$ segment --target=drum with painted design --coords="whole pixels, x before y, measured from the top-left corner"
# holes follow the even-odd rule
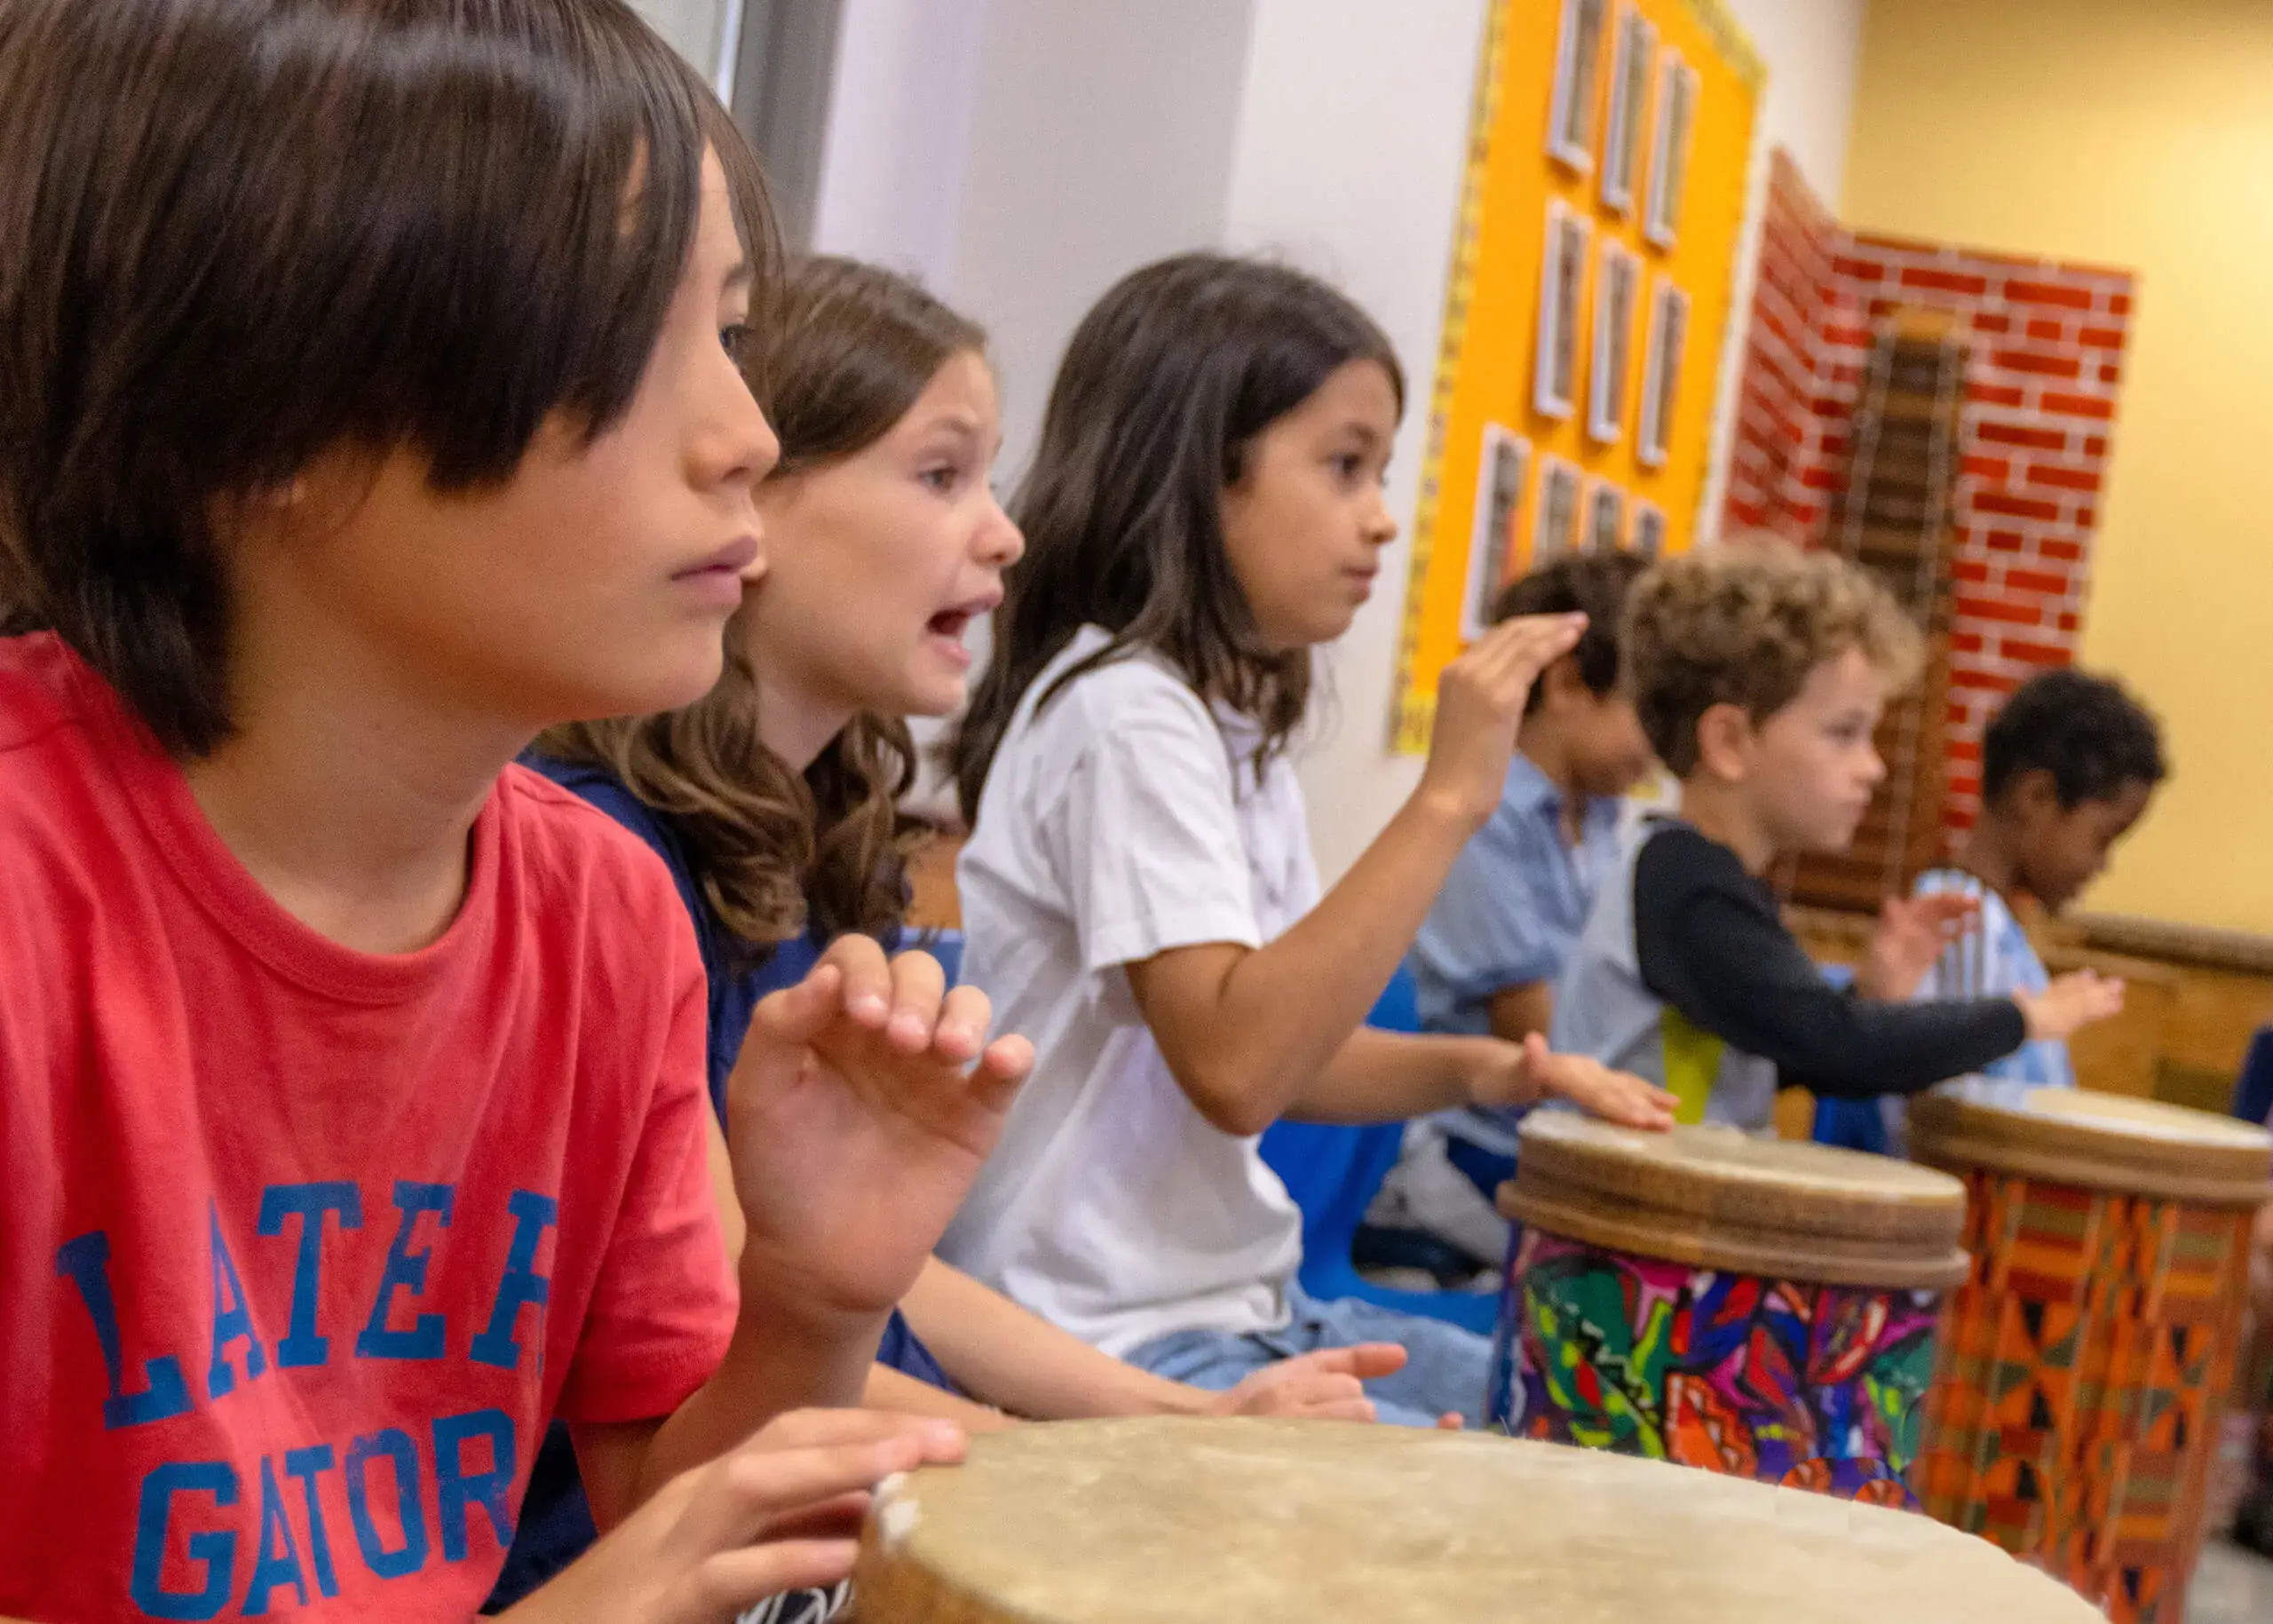
[[[1917,1450],[1943,1290],[1963,1278],[1963,1189],[1955,1179],[1885,1158],[1695,1126],[1651,1135],[1557,1112],[1534,1113],[1525,1124],[1517,1179],[1501,1192],[1501,1210],[1522,1225],[1509,1262],[1486,1414],[1517,1436],[1600,1448],[1887,1504],[1913,1505],[1906,1478]]]
[[[1909,1114],[1912,1154],[1965,1178],[1973,1270],[1949,1302],[1941,1364],[1930,1393],[1923,1456],[1913,1480],[1928,1511],[1961,1529],[1982,1534],[2068,1580],[2122,1624],[2177,1624],[2203,1535],[2205,1489],[2223,1406],[2234,1380],[2246,1291],[2249,1234],[2255,1209],[2273,1193],[2273,1135],[2232,1120],[2119,1096],[2045,1089],[2001,1104],[1960,1088],[1915,1101]]]
[[[1507,1439],[1325,1422],[1147,1419],[1032,1427],[975,1438],[966,1465],[923,1470],[879,1493],[854,1580],[862,1624],[1313,1624],[1341,1619],[1400,1624],[1506,1619],[1752,1624],[2091,1624],[2095,1612],[2071,1592],[1990,1546],[1920,1517],[1615,1455]]]

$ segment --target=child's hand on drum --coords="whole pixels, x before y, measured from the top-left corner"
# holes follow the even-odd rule
[[[976,987],[946,988],[941,967],[926,954],[908,952],[889,961],[874,939],[851,935],[836,942],[804,981],[760,1002],[729,1082],[728,1140],[737,1195],[748,1224],[741,1263],[746,1295],[755,1281],[779,1282],[785,1309],[809,1313],[884,1313],[907,1293],[993,1146],[1017,1089],[1032,1066],[1033,1048],[1021,1037],[988,1038],[992,1007]]]
[[[1909,999],[1948,946],[1963,934],[1978,916],[1978,900],[1963,893],[1942,892],[1910,899],[1891,896],[1883,902],[1865,962],[1857,969],[1855,986],[1859,993],[1872,999],[1897,1001]]]
[[[1362,1382],[1392,1374],[1408,1361],[1406,1349],[1392,1343],[1366,1343],[1319,1351],[1283,1360],[1255,1373],[1227,1391],[1208,1395],[1202,1414],[1375,1422],[1374,1405],[1365,1396]]]
[[[1517,1062],[1480,1077],[1472,1091],[1476,1104],[1489,1106],[1525,1105],[1556,1097],[1568,1101],[1591,1115],[1628,1127],[1660,1131],[1673,1127],[1676,1097],[1631,1073],[1613,1070],[1588,1056],[1552,1053],[1543,1037],[1534,1032],[1520,1046],[1502,1045]]]
[[[768,1596],[836,1585],[851,1574],[872,1489],[885,1477],[923,1465],[961,1462],[966,1444],[962,1430],[949,1422],[860,1410],[814,1410],[784,1414],[711,1464],[677,1476],[557,1579],[503,1615],[511,1624],[582,1624],[598,1618],[618,1624],[720,1624]]]
[[[2120,1012],[2124,1002],[2124,984],[2119,978],[2103,978],[2087,969],[2055,978],[2040,995],[2017,992],[2011,996],[2024,1015],[2030,1041],[2063,1041],[2084,1027]]]

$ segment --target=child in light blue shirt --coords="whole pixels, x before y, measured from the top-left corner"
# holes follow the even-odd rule
[[[1499,807],[1456,860],[1412,953],[1422,1025],[1427,1032],[1521,1040],[1549,1027],[1553,989],[1620,850],[1620,796],[1648,772],[1652,757],[1630,701],[1619,691],[1620,632],[1627,592],[1647,562],[1630,553],[1567,556],[1509,584],[1494,606],[1494,618],[1578,612],[1589,616],[1586,635],[1533,685]],[[1498,1263],[1507,1231],[1491,1196],[1513,1169],[1517,1113],[1467,1106],[1411,1124],[1404,1154],[1369,1217],[1379,1227],[1422,1232],[1485,1268]]]
[[[1982,810],[1953,866],[1921,875],[1917,894],[1955,892],[1975,898],[1979,911],[1972,926],[1947,948],[1914,994],[1921,999],[1957,999],[2042,993],[2050,979],[2012,904],[2022,896],[2056,914],[2104,870],[2112,847],[2137,824],[2168,768],[2154,717],[2114,680],[2063,669],[2041,674],[2019,686],[1990,725],[1984,740]],[[2019,1093],[2034,1087],[2076,1087],[2076,1075],[2064,1042],[2031,1042],[1960,1085],[1976,1094]],[[1890,1149],[1899,1154],[1905,1145],[1906,1101],[1891,1096],[1881,1102]]]

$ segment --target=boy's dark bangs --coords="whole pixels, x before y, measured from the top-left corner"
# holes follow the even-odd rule
[[[371,131],[335,147],[337,171],[309,187],[309,239],[330,250],[341,309],[361,311],[360,323],[320,327],[338,357],[333,377],[352,392],[357,378],[388,384],[360,402],[337,404],[368,422],[340,425],[377,445],[416,443],[432,456],[434,482],[445,488],[506,478],[549,412],[566,408],[597,434],[620,416],[635,394],[691,250],[700,213],[707,92],[686,64],[622,7],[552,0],[456,0],[445,21],[426,8],[374,1],[368,31],[339,29],[333,15],[305,37],[306,59],[282,71],[312,85],[334,130]],[[392,26],[404,11],[430,13],[412,27]]]
[[[340,446],[423,452],[439,487],[463,489],[509,478],[550,413],[564,408],[594,434],[615,423],[635,395],[686,265],[700,218],[704,147],[717,147],[751,250],[761,310],[775,278],[772,226],[752,157],[701,78],[619,0],[0,0],[0,607],[10,624],[51,624],[115,684],[170,750],[197,755],[226,737],[226,597],[211,526],[217,504],[278,487]]]
[[[339,441],[423,448],[445,488],[508,476],[549,411],[566,407],[599,430],[621,415],[635,392],[690,250],[699,213],[705,92],[691,69],[615,0],[172,0],[160,6],[90,6],[142,24],[88,30],[153,84],[141,103],[165,119],[110,105],[65,121],[67,147],[49,156],[55,242],[82,240],[86,307],[124,318],[133,371],[89,378],[81,421],[121,431],[91,437],[107,453],[161,442],[222,492],[282,479]],[[75,203],[67,175],[131,170],[139,230],[121,233]],[[174,289],[162,303],[127,290],[154,282]]]

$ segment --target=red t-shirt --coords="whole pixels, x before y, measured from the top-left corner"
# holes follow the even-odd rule
[[[708,1177],[704,1127],[705,985],[688,919],[661,865],[608,818],[527,771],[505,772],[478,818],[461,914],[433,946],[392,958],[349,952],[294,921],[238,865],[202,818],[182,775],[99,677],[51,636],[0,639],[0,1614],[56,1620],[238,1618],[290,1612],[324,1620],[463,1620],[490,1591],[548,1416],[599,1423],[668,1415],[717,1367],[736,1304]]]

